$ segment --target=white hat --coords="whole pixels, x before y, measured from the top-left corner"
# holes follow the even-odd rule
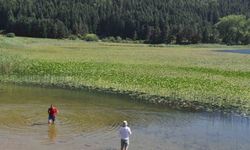
[[[124,120],[123,123],[124,126],[127,126],[128,125],[127,121]]]

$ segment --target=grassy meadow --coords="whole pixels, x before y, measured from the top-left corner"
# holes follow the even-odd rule
[[[0,35],[0,82],[7,82],[43,85],[57,85],[77,88],[82,86],[95,87],[101,89],[112,89],[112,91],[117,91],[141,93],[137,96],[152,102],[155,97],[158,104],[159,103],[169,100],[173,102],[177,102],[181,101],[183,108],[185,103],[196,103],[208,105],[207,109],[212,109],[211,107],[218,107],[224,109],[234,109],[241,112],[250,113],[250,55],[217,52],[214,50],[239,49],[250,49],[250,46],[201,45],[189,45],[185,46],[171,45],[160,45],[154,46],[142,44],[107,43],[101,42],[86,42],[79,40],[62,40],[31,38],[18,37],[12,38],[7,38]],[[161,99],[156,98],[161,97]]]

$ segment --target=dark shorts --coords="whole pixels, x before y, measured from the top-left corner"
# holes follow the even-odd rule
[[[121,148],[128,147],[129,143],[129,140],[121,139]]]
[[[48,120],[52,120],[54,123],[55,119],[55,116],[49,115]]]

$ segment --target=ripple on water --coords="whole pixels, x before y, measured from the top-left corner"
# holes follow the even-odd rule
[[[104,150],[119,149],[119,143],[118,130],[123,120],[127,120],[132,130],[133,134],[131,138],[131,149],[154,149],[165,150],[165,148],[182,150],[187,149],[197,150],[204,149],[211,149],[224,150],[231,149],[244,150],[249,148],[250,123],[248,119],[240,117],[226,117],[225,115],[192,113],[176,111],[150,107],[142,104],[131,103],[130,101],[115,97],[96,96],[90,94],[72,91],[53,89],[46,89],[22,87],[9,88],[12,92],[5,92],[0,95],[0,149],[25,150],[39,149],[57,149],[64,150],[73,149]],[[47,126],[47,112],[48,106],[52,103],[57,104],[59,111],[60,109],[55,125]],[[12,147],[13,143],[20,146]],[[4,140],[10,138],[10,142]]]

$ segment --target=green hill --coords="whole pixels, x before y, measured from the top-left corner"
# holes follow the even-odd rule
[[[64,38],[71,34],[77,34],[94,33],[101,37],[118,36],[124,39],[128,38],[133,39],[144,40],[150,43],[175,43],[179,44],[203,42],[204,43],[211,43],[218,42],[218,32],[213,25],[218,22],[220,18],[231,14],[244,15],[250,18],[250,1],[246,0],[41,0],[0,0],[0,30],[4,30],[7,32],[13,32],[17,35],[24,36],[52,38]]]

